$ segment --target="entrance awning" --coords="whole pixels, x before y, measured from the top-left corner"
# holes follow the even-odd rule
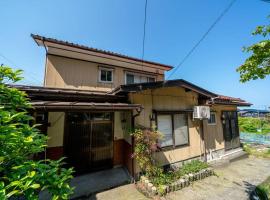
[[[109,110],[113,111],[118,110],[134,110],[132,109],[140,110],[142,109],[142,105],[138,104],[118,103],[105,103],[85,102],[73,102],[55,101],[32,101],[31,104],[35,110],[55,110],[53,111],[59,110]]]

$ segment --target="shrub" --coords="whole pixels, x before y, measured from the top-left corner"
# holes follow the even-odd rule
[[[162,193],[163,187],[161,186],[170,184],[186,174],[199,172],[199,171],[208,167],[208,164],[204,162],[198,160],[194,160],[184,165],[179,169],[174,171],[170,170],[171,171],[164,171],[163,169],[153,157],[153,153],[155,153],[159,148],[157,141],[163,136],[158,131],[154,131],[147,129],[142,130],[137,128],[132,134],[135,140],[135,146],[133,158],[135,158],[140,168],[146,175],[153,184],[158,187],[159,193]]]
[[[268,200],[270,196],[270,177],[268,177],[265,181],[256,187],[255,191],[257,195],[258,195],[261,200]]]
[[[33,119],[27,112],[31,107],[30,103],[25,93],[9,86],[7,83],[13,84],[22,79],[20,76],[21,71],[13,71],[10,67],[0,66],[0,147],[0,199],[6,199],[20,197],[24,199],[38,199],[39,192],[46,189],[51,193],[54,200],[59,199],[67,199],[73,190],[68,184],[72,176],[73,170],[62,168],[62,160],[55,161],[45,160],[36,161],[32,159],[34,154],[44,151],[47,141],[47,137],[39,132],[35,125],[31,127],[30,123]]]
[[[157,151],[159,147],[157,142],[162,136],[159,132],[150,130],[148,129],[140,130],[142,129],[137,129],[130,135],[133,135],[135,140],[135,147],[133,156],[136,160],[137,161],[139,166],[144,173],[149,177],[153,177],[160,176],[163,172],[162,168],[158,166],[156,161],[153,158],[153,153]]]
[[[248,117],[238,117],[238,121],[240,130],[241,132],[252,133],[261,134],[265,134],[270,132],[270,124],[268,120],[264,119]],[[261,132],[258,131],[258,129],[261,129]]]

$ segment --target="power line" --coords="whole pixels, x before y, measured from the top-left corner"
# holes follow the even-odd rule
[[[35,78],[34,76],[38,76],[37,75],[31,72],[28,72],[30,71],[23,69],[25,70],[23,70],[26,75],[25,71],[26,72],[30,74],[29,75],[31,78],[32,79],[38,83],[38,84],[42,83],[42,81]],[[10,59],[5,56],[1,53],[0,52],[0,56],[15,67],[18,67],[18,65],[15,65],[17,64]],[[35,84],[32,80],[30,81]],[[27,79],[25,76],[24,79]]]
[[[183,64],[196,49],[207,36],[216,25],[224,16],[230,9],[232,6],[236,1],[237,0],[232,0],[228,5],[218,17],[214,22],[207,30],[198,41],[190,50],[177,66],[176,66],[172,72],[168,77],[168,79],[177,71],[179,67],[183,65]]]
[[[142,49],[142,61],[144,60],[145,46],[145,42],[146,28],[147,14],[147,10],[148,0],[145,0],[145,4],[144,15],[144,19],[143,34]]]

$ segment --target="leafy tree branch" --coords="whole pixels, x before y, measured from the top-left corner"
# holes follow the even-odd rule
[[[270,34],[270,25],[266,25],[264,26],[258,26],[254,32],[252,34],[254,35],[261,36],[265,39],[257,43],[243,49],[244,52],[251,53],[251,54],[241,66],[237,68],[237,72],[241,73],[240,74],[240,81],[242,82],[246,82],[252,80],[260,79],[264,79],[266,76],[270,74],[270,41],[268,38]]]

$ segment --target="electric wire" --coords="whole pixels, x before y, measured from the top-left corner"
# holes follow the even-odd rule
[[[29,78],[24,77],[25,80],[24,81],[22,80],[19,82],[24,82],[29,81],[29,83],[34,84],[32,83],[37,84],[38,82],[38,84],[42,83],[42,81],[35,78],[34,76],[38,76],[37,75],[31,72],[28,72],[30,71],[23,69],[25,70],[23,70],[25,74],[28,73],[28,76],[32,79],[31,81],[27,80]],[[1,53],[0,52],[0,57],[1,57],[7,61],[8,62],[15,67],[19,68],[18,67],[18,65],[10,59],[5,56]]]
[[[144,20],[143,29],[143,33],[142,48],[142,60],[141,58],[142,62],[142,67],[143,65],[144,58],[145,52],[145,44],[146,30],[147,14],[147,12],[148,0],[145,0],[144,15]]]
[[[231,8],[236,1],[237,0],[232,0],[226,7],[223,11],[211,25],[198,41],[190,50],[184,57],[181,61],[174,69],[168,77],[168,79],[175,74],[175,73],[183,64],[196,49],[202,42],[207,36],[211,31],[225,15]]]

